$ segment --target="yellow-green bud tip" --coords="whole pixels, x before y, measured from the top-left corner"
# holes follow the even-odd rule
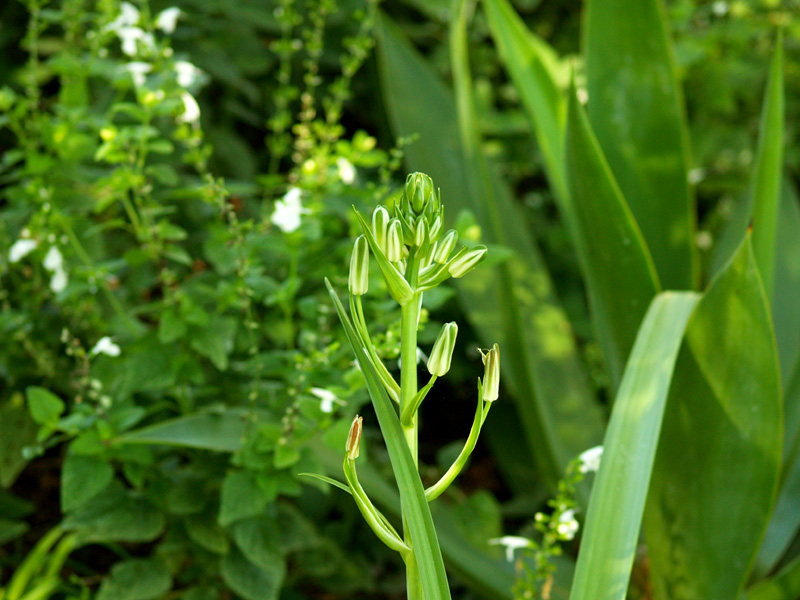
[[[359,296],[364,294],[368,291],[369,269],[369,250],[366,237],[362,234],[356,239],[351,257],[349,277],[349,290],[351,294]]]
[[[456,245],[458,240],[458,233],[451,228],[439,242],[434,253],[433,260],[439,264],[445,264]]]
[[[443,325],[435,342],[427,363],[427,367],[430,374],[439,377],[444,375],[449,371],[451,360],[455,345],[458,329],[456,322],[450,322]]]
[[[353,460],[359,457],[359,448],[362,431],[362,425],[363,417],[356,415],[351,425],[346,444],[347,459]]]
[[[448,265],[448,271],[452,277],[459,278],[465,275],[484,259],[488,249],[485,246],[479,245],[456,256]]]
[[[389,213],[386,208],[382,206],[378,206],[373,213],[372,218],[372,227],[374,235],[379,247],[385,252],[386,250],[386,243],[390,218]]]
[[[403,234],[401,222],[397,219],[392,219],[389,225],[386,244],[386,257],[391,262],[397,262],[403,259]]]
[[[493,348],[485,353],[481,352],[485,369],[482,384],[482,400],[492,402],[498,399],[499,395],[500,365],[499,352],[499,348],[498,344],[494,344]]]

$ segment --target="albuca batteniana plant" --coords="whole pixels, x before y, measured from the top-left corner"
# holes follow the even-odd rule
[[[346,485],[324,477],[318,477],[350,492],[366,521],[381,541],[401,555],[406,565],[408,598],[431,600],[450,597],[442,559],[428,504],[444,492],[460,472],[474,448],[482,426],[499,392],[499,346],[483,352],[484,374],[478,381],[477,409],[469,436],[461,453],[437,483],[424,490],[418,471],[418,410],[437,378],[448,373],[459,327],[453,322],[444,324],[430,352],[426,367],[431,377],[420,389],[417,378],[417,333],[423,294],[448,279],[466,276],[485,256],[488,248],[481,246],[456,248],[458,236],[455,230],[443,231],[443,208],[439,193],[430,177],[421,173],[408,175],[402,196],[391,212],[381,205],[375,210],[370,224],[356,211],[363,233],[356,239],[351,259],[348,285],[350,310],[349,317],[329,282],[328,287],[357,360],[366,380],[393,467],[402,502],[402,535],[375,506],[359,483],[356,467],[362,430],[362,417],[356,415],[347,438],[343,468]],[[375,258],[390,295],[401,305],[400,376],[399,384],[386,367],[372,343],[361,300],[368,290],[370,255]]]

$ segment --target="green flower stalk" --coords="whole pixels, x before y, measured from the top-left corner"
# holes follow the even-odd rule
[[[354,244],[348,281],[350,316],[330,286],[331,296],[367,383],[395,473],[401,498],[403,520],[402,537],[372,503],[358,482],[356,467],[362,428],[362,417],[355,417],[347,439],[343,467],[347,486],[320,476],[349,491],[369,526],[386,545],[399,553],[406,564],[409,600],[450,600],[449,590],[428,504],[446,490],[460,472],[474,448],[483,424],[493,403],[499,396],[499,350],[497,344],[484,355],[485,373],[478,381],[477,407],[469,437],[459,456],[438,482],[426,490],[422,486],[418,469],[418,409],[437,379],[449,371],[459,327],[453,321],[442,326],[426,364],[431,377],[420,390],[417,379],[417,336],[423,293],[450,278],[464,276],[484,259],[487,251],[485,247],[462,248],[452,256],[458,242],[458,235],[451,229],[440,239],[444,221],[444,211],[439,192],[428,175],[415,173],[408,176],[402,196],[393,208],[393,219],[386,208],[380,206],[373,212],[370,224],[356,211],[362,232]],[[371,252],[379,268],[389,293],[401,306],[400,381],[387,369],[373,345],[362,307],[362,298],[368,291],[369,256]]]

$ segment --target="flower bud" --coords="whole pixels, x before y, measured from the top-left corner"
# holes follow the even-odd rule
[[[456,256],[448,265],[448,271],[452,277],[457,278],[461,277],[470,271],[483,260],[487,252],[486,246],[479,245]]]
[[[414,173],[408,175],[405,186],[404,193],[410,204],[413,211],[418,214],[422,212],[428,199],[432,197],[434,193],[434,188],[432,180],[428,175],[421,173]]]
[[[458,234],[456,230],[450,229],[438,243],[434,255],[434,261],[439,264],[443,264],[446,263],[458,240]]]
[[[499,346],[495,343],[492,349],[485,354],[481,352],[485,369],[484,376],[482,382],[482,400],[492,402],[498,399],[499,395],[500,363],[499,365]]]
[[[442,376],[448,372],[455,345],[458,328],[456,322],[450,322],[443,325],[435,342],[427,363],[428,370],[431,375]]]
[[[420,217],[416,223],[415,232],[414,245],[420,247],[424,245],[426,240],[427,234],[427,222],[424,217]]]
[[[389,225],[386,240],[386,257],[391,262],[399,262],[403,257],[403,238],[402,225],[398,219],[392,219]]]
[[[430,223],[429,232],[429,237],[432,242],[438,240],[442,229],[443,221],[441,215],[437,214]]]
[[[372,227],[374,235],[379,246],[385,251],[386,247],[386,241],[388,230],[388,225],[390,218],[389,214],[386,208],[381,205],[374,210],[372,217]]]
[[[359,446],[362,433],[362,425],[363,417],[356,415],[351,425],[347,439],[346,445],[347,459],[353,460],[359,457]]]
[[[364,235],[359,235],[355,242],[351,257],[349,277],[349,290],[351,294],[358,296],[365,294],[368,290],[369,262],[369,251],[367,241]]]

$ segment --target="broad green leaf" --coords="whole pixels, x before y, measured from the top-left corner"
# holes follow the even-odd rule
[[[402,503],[404,520],[410,534],[425,600],[450,600],[450,593],[440,549],[430,510],[417,469],[404,436],[398,415],[381,382],[338,297],[326,278],[326,283],[353,352],[364,376],[389,455]]]
[[[247,600],[278,600],[280,588],[285,572],[285,566],[283,559],[268,566],[257,565],[251,562],[238,550],[234,549],[222,558],[220,573],[223,579],[230,589]]]
[[[208,358],[220,370],[227,370],[228,356],[233,349],[234,341],[237,325],[237,321],[232,317],[216,317],[205,327],[197,329],[191,336],[190,346],[200,354]]]
[[[234,452],[239,449],[248,425],[248,411],[232,409],[221,412],[196,413],[191,415],[167,420],[126,433],[116,438],[113,442],[124,444],[132,443],[166,445],[204,449],[219,452]]]
[[[698,263],[694,241],[695,226],[694,199],[687,180],[689,164],[689,141],[683,97],[677,77],[675,60],[667,31],[667,18],[660,0],[589,0],[585,24],[586,60],[590,121],[612,170],[648,245],[664,289],[692,289],[697,283]]]
[[[257,473],[249,470],[236,470],[228,473],[222,484],[219,515],[218,519],[219,525],[226,526],[238,520],[259,515],[263,512],[269,502],[275,499],[275,494],[263,488],[259,483]]]
[[[187,534],[196,544],[212,553],[223,555],[229,551],[230,545],[228,538],[224,530],[216,521],[213,515],[209,514],[191,515],[184,520],[184,524]]]
[[[563,160],[563,132],[566,114],[566,104],[564,96],[557,86],[553,65],[554,51],[542,40],[530,32],[507,0],[483,0],[491,33],[503,63],[515,85],[532,126],[536,140],[542,154],[548,179],[567,219],[571,218],[566,201],[568,191]]]
[[[794,600],[800,597],[800,556],[797,556],[774,576],[767,580],[760,582],[748,590],[745,596],[746,600]]]
[[[783,431],[780,382],[777,355],[766,296],[748,236],[726,268],[712,281],[690,322],[674,375],[651,486],[645,525],[655,596],[672,600],[696,600],[700,598],[737,598],[745,584],[774,504],[780,470]]]
[[[161,597],[172,588],[172,576],[162,561],[153,559],[129,559],[115,564],[112,568],[110,578],[104,580],[97,595],[97,600],[149,600]]]
[[[492,190],[486,190],[485,181],[474,182],[474,169],[464,160],[453,97],[437,76],[386,17],[382,15],[378,29],[380,72],[383,93],[396,134],[401,137],[419,133],[420,140],[405,149],[409,168],[427,172],[442,191],[442,199],[451,220],[464,208],[476,214],[485,240],[509,246],[515,253],[502,264],[483,268],[471,276],[457,280],[459,297],[469,320],[486,347],[498,341],[503,349],[503,379],[516,402],[528,443],[543,477],[552,485],[570,459],[598,442],[602,434],[602,419],[578,356],[569,322],[556,300],[552,283],[536,246],[524,224],[526,219],[513,202],[507,187],[490,171]]]
[[[784,145],[784,102],[782,33],[779,33],[777,39],[763,106],[759,138],[751,186],[752,224],[753,229],[752,238],[754,253],[761,272],[768,299],[772,298],[775,285],[774,276],[777,221],[780,200]]]
[[[23,448],[35,442],[38,426],[32,418],[26,405],[25,399],[21,393],[14,393],[0,401],[0,423],[2,423],[3,432],[0,436],[0,487],[7,488],[13,483],[28,463],[28,459],[23,454]]]
[[[683,334],[699,296],[690,292],[665,292],[655,297],[647,312],[630,355],[614,405],[603,444],[603,458],[593,487],[572,588],[570,600],[623,600],[626,595],[660,431],[669,389]]]
[[[31,386],[26,389],[26,394],[29,410],[32,417],[36,422],[42,425],[55,425],[65,409],[65,405],[63,401],[51,392],[43,388],[35,386]]]
[[[647,246],[598,144],[585,113],[573,90],[570,94],[569,111],[565,145],[565,160],[574,221],[574,236],[583,268],[591,312],[598,340],[604,352],[614,390],[618,388],[628,356],[636,338],[637,332],[651,300],[660,289],[658,278]]]
[[[69,455],[64,461],[61,474],[61,510],[65,513],[79,506],[93,497],[104,489],[112,481],[114,470],[106,460],[96,456]]]

